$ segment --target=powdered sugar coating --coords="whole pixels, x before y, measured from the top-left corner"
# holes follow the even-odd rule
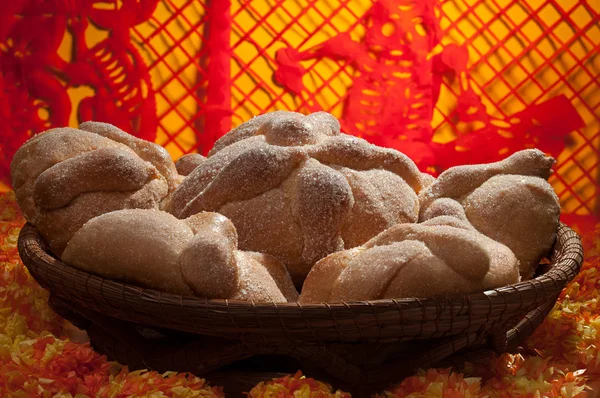
[[[303,238],[302,265],[289,268],[295,282],[299,283],[310,270],[311,265],[330,253],[344,249],[344,242],[341,235],[342,225],[353,205],[352,191],[347,181],[342,175],[311,158],[299,171],[296,180],[296,189],[292,196],[292,200],[296,202],[294,206],[297,218],[303,232]]]
[[[422,189],[421,182],[421,174],[413,161],[401,152],[388,148],[379,147],[359,138],[343,134],[326,138],[318,145],[307,147],[307,151],[309,156],[325,164],[337,165],[357,170],[361,170],[380,169],[387,170],[401,177],[417,194]]]
[[[180,157],[175,164],[178,174],[182,176],[186,176],[188,175],[201,164],[206,161],[206,157],[196,153],[190,153]]]
[[[334,253],[322,259],[312,267],[303,285],[299,299],[299,303],[328,303],[332,298],[332,290],[340,276],[346,269],[353,258],[365,250],[359,247]]]
[[[238,265],[239,275],[237,288],[231,299],[273,302],[279,302],[296,301],[298,296],[290,277],[285,271],[285,267],[274,258],[265,254],[248,252],[236,251],[236,260]],[[277,263],[276,268],[272,266]]]
[[[222,234],[217,228],[200,228],[192,239],[187,242],[186,246],[179,259],[179,264],[183,280],[193,291],[197,295],[208,298],[227,298],[234,294],[240,277],[235,254],[236,247],[235,242]]]
[[[240,125],[232,130],[216,141],[213,147],[209,152],[209,158],[224,148],[229,146],[237,142],[251,137],[257,135],[259,128],[266,122],[272,118],[276,118],[282,115],[288,116],[288,115],[293,114],[300,115],[300,113],[284,111],[276,111],[265,114],[256,116]]]
[[[274,257],[267,254],[254,252],[244,252],[238,251],[238,253],[242,253],[246,259],[253,261],[256,264],[260,264],[266,271],[277,287],[277,291],[281,293],[285,297],[285,301],[292,302],[297,302],[299,295],[285,266]],[[270,291],[274,292],[274,289],[264,289],[263,291]],[[273,298],[269,301],[275,301]],[[272,294],[280,294],[278,293],[269,293]]]
[[[33,196],[33,187],[39,175],[56,164],[80,154],[101,148],[116,147],[126,151],[133,152],[126,146],[97,135],[71,128],[56,128],[36,135],[21,146],[15,154],[11,163],[11,172],[12,186],[16,193],[17,199],[26,219],[35,225],[35,220],[37,212]]]
[[[468,218],[476,229],[493,239],[508,246],[515,254],[520,261],[522,279],[531,279],[542,257],[548,253],[554,241],[559,222],[560,210],[559,200],[550,184],[543,179],[538,177],[514,175],[499,175],[489,179],[467,197],[465,201],[465,211]]]
[[[181,218],[180,214],[187,205],[192,200],[209,185],[212,181],[221,171],[225,167],[243,153],[250,148],[259,148],[267,146],[263,136],[254,136],[240,142],[236,142],[224,148],[214,155],[208,158],[198,167],[191,172],[173,194],[170,205],[166,210]]]
[[[264,252],[269,253],[285,264],[289,265],[303,264],[302,255],[305,240],[297,238],[303,236],[302,226],[296,220],[291,194],[294,180],[288,179],[279,187],[270,190],[256,197],[246,201],[228,203],[219,209],[220,213],[226,216],[236,225],[240,238],[240,247],[251,248],[261,247]],[[268,224],[263,220],[269,220]]]
[[[227,203],[234,201],[248,200],[281,184],[289,174],[293,170],[306,158],[300,150],[284,148],[281,151],[269,146],[267,147],[249,148],[234,159],[229,164],[225,165],[210,183],[178,213],[178,217],[187,217],[201,211],[215,211]]]
[[[159,172],[167,182],[169,187],[169,192],[174,191],[178,184],[178,174],[173,161],[167,150],[161,146],[149,141],[143,140],[127,133],[113,125],[106,123],[90,121],[79,124],[79,129],[97,134],[123,144],[130,148],[142,159],[152,164]]]
[[[364,140],[341,133],[339,123],[332,115],[320,112],[306,116],[290,112],[276,112],[255,118],[241,125],[220,139],[206,161],[189,174],[173,196],[169,210],[180,218],[202,211],[218,211],[230,217],[238,230],[241,248],[275,255],[286,264],[298,286],[316,261],[332,252],[363,243],[374,235],[397,222],[416,221],[418,214],[417,192],[421,189],[421,176],[415,164],[400,152],[371,145]]]
[[[443,198],[449,198],[464,206],[466,218],[478,231],[508,246],[515,254],[520,262],[521,277],[526,280],[532,277],[540,260],[551,248],[559,222],[560,206],[558,199],[551,186],[546,180],[552,172],[551,168],[555,160],[536,149],[518,151],[501,162],[489,164],[460,166],[448,169],[429,187],[419,194],[421,205],[421,221],[428,217],[432,206]]]
[[[363,171],[352,170],[345,168],[336,168],[346,179],[351,187],[354,203],[342,227],[342,236],[345,248],[351,248],[361,245],[380,232],[396,224],[417,222],[419,205],[417,196],[413,189],[400,177],[390,171],[379,169],[374,169]]]
[[[432,219],[437,219],[441,217],[450,217],[461,222],[465,228],[472,228],[468,220],[463,206],[456,200],[448,198],[440,198],[432,202],[432,203],[423,214],[422,220],[424,223],[433,222]]]
[[[462,294],[485,290],[517,282],[519,278],[517,258],[507,247],[468,227],[466,222],[448,215],[429,219],[432,224],[397,224],[378,235],[361,247],[332,254],[316,263],[305,281],[300,298],[300,303],[323,302],[337,302],[412,297],[427,297],[451,294]]]
[[[422,190],[423,190],[432,185],[436,180],[437,179],[433,176],[427,173],[421,173],[420,178],[421,176],[421,182]]]
[[[41,173],[34,184],[34,200],[43,209],[54,209],[66,206],[76,197],[86,192],[101,191],[134,191],[141,188],[152,179],[158,178],[156,170],[138,157],[118,148],[103,148],[88,152],[59,163]]]
[[[73,199],[68,205],[57,209],[40,211],[36,220],[36,228],[41,234],[55,254],[60,257],[62,252],[73,235],[89,220],[105,213],[123,209],[157,209],[161,200],[167,193],[167,186],[163,179],[156,179],[151,181],[138,190],[122,192],[114,191],[105,192],[101,191],[84,193]]]
[[[176,294],[201,296],[205,298],[284,302],[297,299],[298,295],[284,266],[271,256],[237,250],[237,235],[233,224],[223,215],[208,212],[200,213],[184,220],[178,219],[168,213],[157,210],[127,209],[103,214],[90,220],[74,234],[63,254],[63,262],[104,277]]]
[[[511,174],[527,176],[535,176],[546,179],[550,176],[552,165],[556,162],[553,158],[545,156],[543,152],[536,149],[530,149],[517,152],[502,161],[488,164],[466,165],[453,167],[443,172],[433,184],[419,193],[421,205],[421,215],[435,199],[444,197],[451,198],[461,202],[474,190],[493,176],[503,174]]]
[[[119,280],[162,291],[188,295],[192,294],[192,290],[184,283],[179,269],[178,260],[180,255],[194,235],[190,227],[184,222],[165,212],[154,210],[131,209],[115,211],[101,215],[90,220],[73,236],[63,254],[62,259],[65,263],[110,279]]]
[[[110,132],[104,135],[118,138],[122,143],[93,132],[69,128],[53,129],[33,137],[18,150],[11,165],[11,174],[18,201],[28,221],[36,226],[55,254],[60,256],[72,235],[88,220],[103,213],[126,208],[158,208],[168,194],[169,184],[161,172],[149,161],[144,160],[137,152],[152,160],[158,157],[165,159],[160,149],[156,151],[123,132],[109,125],[88,123],[88,127],[94,126]],[[126,145],[131,144],[135,150]]]

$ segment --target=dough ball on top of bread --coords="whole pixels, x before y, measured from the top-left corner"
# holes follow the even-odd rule
[[[178,173],[182,176],[186,176],[190,174],[190,173],[207,159],[203,156],[196,153],[190,153],[184,155],[179,158],[175,164]]]
[[[79,129],[67,128],[56,128],[36,135],[26,142],[16,153],[11,164],[12,183],[20,206],[27,221],[34,225],[49,244],[52,251],[59,257],[73,234],[88,220],[103,213],[126,208],[158,208],[176,188],[178,179],[174,164],[165,149],[155,144],[136,138],[109,124],[92,122],[82,123]]]
[[[170,206],[170,212],[181,219],[202,211],[214,211],[225,215],[234,223],[240,238],[240,249],[272,254],[285,264],[299,287],[315,262],[331,253],[361,245],[382,231],[396,224],[418,221],[419,206],[417,194],[421,189],[423,177],[412,160],[400,152],[370,144],[364,140],[341,133],[339,122],[330,114],[321,112],[305,115],[292,112],[279,111],[256,117],[240,125],[218,140],[206,160],[202,160],[185,179],[174,194]]]
[[[434,203],[429,210],[430,218],[419,224],[398,224],[381,233],[360,247],[332,254],[316,263],[305,281],[299,301],[303,303],[340,302],[394,298],[425,297],[472,293],[519,282],[518,261],[510,249],[478,232],[468,223],[462,207],[458,202],[442,199],[441,203]]]
[[[72,238],[63,254],[62,259],[65,263],[100,276],[166,292],[184,295],[194,295],[211,299],[233,299],[276,302],[296,301],[298,295],[284,266],[274,258],[264,254],[239,251],[237,247],[237,234],[234,226],[227,218],[217,213],[202,212],[181,221],[164,211],[143,209],[128,209],[103,214],[88,221]]]

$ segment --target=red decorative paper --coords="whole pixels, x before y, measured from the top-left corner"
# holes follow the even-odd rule
[[[300,51],[289,47],[278,50],[276,59],[277,69],[275,75],[276,80],[294,94],[310,96],[301,82],[306,72],[301,61],[326,58],[350,61],[356,70],[355,77],[347,97],[341,123],[344,131],[364,138],[375,144],[399,149],[413,159],[422,170],[427,170],[435,174],[455,165],[497,161],[521,149],[536,147],[557,157],[568,142],[568,136],[573,130],[583,127],[584,123],[570,102],[562,95],[540,104],[531,105],[506,120],[493,118],[470,86],[470,82],[466,74],[469,55],[466,48],[448,44],[437,54],[433,51],[440,43],[441,33],[435,11],[436,2],[405,0],[378,0],[361,19],[367,33],[360,41],[353,40],[348,32],[344,32],[308,50]],[[459,93],[451,118],[455,139],[445,144],[435,142],[431,121],[434,108],[438,100],[443,79],[458,81]],[[311,110],[321,110],[316,103]],[[474,130],[475,124],[484,126]]]
[[[160,142],[176,155],[191,151],[206,153],[220,136],[251,115],[284,108],[296,111],[340,111],[343,130],[377,144],[399,149],[414,159],[422,170],[435,174],[457,164],[495,161],[523,148],[537,147],[560,159],[552,180],[566,212],[586,217],[599,215],[598,150],[600,107],[595,93],[600,86],[594,55],[600,51],[598,36],[600,12],[589,0],[576,3],[563,0],[547,4],[532,1],[503,4],[475,0],[456,9],[453,1],[374,0],[365,12],[345,2],[335,6],[313,1],[300,8],[284,1],[267,9],[258,1],[179,2],[151,0],[15,0],[6,3],[0,17],[0,118],[3,128],[0,138],[0,181],[7,182],[9,163],[16,149],[33,133],[74,122],[74,118],[104,120],[151,141],[160,133]],[[71,103],[68,90],[89,86],[94,92],[78,103]],[[75,48],[67,61],[58,56],[59,46]],[[95,44],[85,41],[98,29],[107,37]],[[314,46],[316,35],[324,36],[324,31],[338,33]],[[502,25],[515,30],[511,35],[502,36]],[[346,90],[339,90],[339,82],[351,78]],[[494,98],[496,84],[507,94]],[[482,66],[490,77],[475,78]],[[475,44],[478,40],[488,42],[488,50]],[[190,68],[196,67],[197,77],[190,79]],[[506,65],[492,63],[498,55]],[[320,76],[325,65],[331,75]],[[316,82],[310,90],[303,83]],[[300,34],[303,41],[289,39]],[[155,101],[161,100],[160,115]],[[515,83],[508,79],[520,75]]]
[[[0,179],[8,181],[10,162],[14,153],[31,135],[50,128],[68,125],[73,105],[68,94],[68,89],[84,86],[94,89],[94,95],[86,97],[78,105],[77,114],[79,121],[96,120],[109,122],[139,137],[150,140],[155,140],[157,122],[155,98],[149,72],[142,58],[130,39],[130,28],[148,19],[155,10],[158,0],[126,0],[114,5],[114,9],[106,9],[104,1],[73,0],[69,1],[14,0],[6,3],[0,16],[0,121],[3,127],[0,149]],[[86,43],[85,34],[90,24],[109,33],[107,38],[90,47]],[[65,61],[57,54],[64,35],[70,35],[73,41],[73,53],[71,60]]]

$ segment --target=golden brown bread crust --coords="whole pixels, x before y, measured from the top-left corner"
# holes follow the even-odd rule
[[[60,256],[71,236],[88,220],[103,213],[126,208],[158,208],[168,195],[169,187],[176,188],[165,176],[170,177],[170,169],[175,170],[174,163],[165,157],[164,149],[157,149],[154,145],[135,138],[110,125],[89,122],[81,125],[91,131],[68,128],[53,129],[35,136],[24,144],[16,153],[11,164],[11,174],[17,199],[26,219],[36,227],[48,242],[52,251]]]
[[[233,224],[225,217],[216,213],[200,213],[182,221],[165,212],[154,210],[130,209],[106,213],[90,220],[74,234],[63,254],[63,262],[104,277],[176,294],[201,296],[205,298],[284,302],[297,299],[298,295],[284,266],[271,256],[237,250],[237,236]]]
[[[331,115],[321,112],[305,116],[297,113],[280,111],[254,118],[233,130],[218,141],[206,160],[191,172],[173,194],[169,209],[177,217],[184,218],[201,211],[216,211],[229,217],[237,228],[241,249],[272,254],[287,266],[295,282],[300,285],[315,261],[335,251],[361,244],[386,228],[399,222],[417,222],[419,212],[417,193],[421,188],[421,175],[414,163],[401,152],[372,145],[361,139],[340,133],[339,122]]]
[[[458,217],[450,215],[440,215],[420,224],[397,224],[378,235],[362,246],[332,254],[315,264],[304,283],[299,303],[339,302],[412,297],[427,297],[451,294],[462,294],[485,290],[517,282],[519,278],[517,258],[507,247],[481,234]]]
[[[441,174],[435,182],[419,194],[421,206],[421,220],[430,210],[431,205],[442,198],[449,198],[455,200],[464,206],[467,220],[480,232],[509,247],[520,261],[520,271],[522,279],[528,279],[532,277],[540,260],[550,249],[554,241],[560,214],[560,203],[552,187],[546,180],[551,174],[551,168],[556,160],[535,149],[518,152],[500,162],[480,165],[468,165],[451,168]]]

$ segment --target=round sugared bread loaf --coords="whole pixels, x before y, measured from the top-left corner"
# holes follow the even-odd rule
[[[126,208],[159,208],[161,203],[176,189],[178,178],[174,164],[165,149],[155,144],[133,137],[113,126],[103,123],[88,122],[81,125],[79,129],[67,128],[52,129],[32,137],[16,153],[11,164],[12,183],[20,206],[26,219],[38,229],[56,255],[60,256],[73,234],[88,220],[103,213]]]
[[[478,232],[467,221],[459,202],[443,203],[430,213],[432,217],[420,224],[399,224],[386,230],[360,247],[332,254],[315,264],[304,283],[299,302],[304,303],[341,302],[394,298],[428,297],[452,294],[465,294],[490,289],[517,282],[519,278],[518,261],[510,249]]]
[[[361,245],[380,232],[398,223],[417,222],[419,210],[417,193],[421,190],[423,177],[413,162],[399,151],[373,146],[364,140],[341,133],[338,121],[330,114],[320,112],[305,116],[297,113],[280,111],[256,117],[233,130],[217,141],[208,158],[200,163],[185,179],[173,195],[169,210],[177,217],[184,218],[201,211],[214,211],[226,215],[236,226],[240,239],[240,248],[271,254],[286,264],[295,282],[300,285],[315,262],[333,252]]]
[[[548,253],[554,241],[559,222],[560,210],[559,200],[552,187],[546,180],[552,172],[551,168],[555,161],[538,150],[532,149],[517,152],[502,161],[490,164],[468,165],[453,167],[444,172],[428,187],[419,194],[422,219],[431,205],[440,198],[449,198],[457,201],[463,205],[469,222],[480,232],[510,248],[515,254],[520,262],[520,272],[523,279],[531,278],[542,257]]]
[[[276,302],[296,301],[298,295],[285,266],[271,256],[237,250],[237,234],[233,225],[226,217],[216,213],[199,213],[182,221],[163,211],[143,209],[127,209],[103,214],[88,221],[72,238],[64,252],[62,260],[67,264],[109,279],[118,280],[175,294],[192,295],[213,299],[233,299]]]

